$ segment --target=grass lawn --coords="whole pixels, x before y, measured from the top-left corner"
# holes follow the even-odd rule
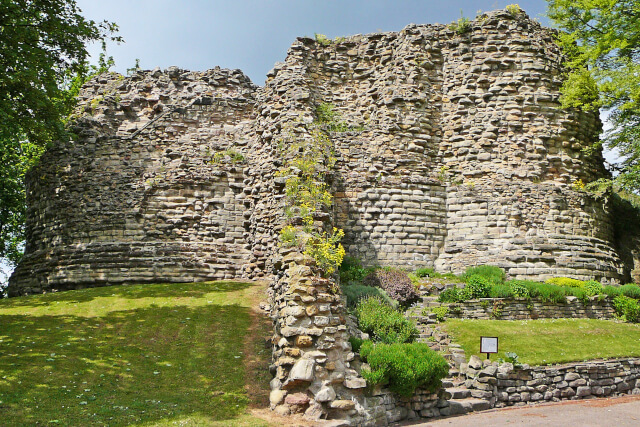
[[[640,324],[623,323],[609,320],[581,319],[547,319],[514,321],[492,320],[470,320],[448,319],[444,324],[448,333],[464,348],[467,358],[476,353],[482,360],[486,358],[485,354],[479,352],[480,336],[499,336],[499,354],[490,356],[492,361],[500,357],[504,358],[504,352],[515,352],[519,357],[519,362],[534,365],[543,365],[595,359],[640,356]]]
[[[265,289],[262,285],[234,282],[116,286],[0,300],[0,426],[47,425],[81,426],[94,425],[120,426],[125,425],[267,425],[265,421],[247,414],[250,402],[260,408],[268,405],[270,350],[264,346],[264,337],[270,334],[270,320],[254,310]]]

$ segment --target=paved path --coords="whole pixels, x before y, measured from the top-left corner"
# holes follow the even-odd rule
[[[613,427],[640,426],[640,396],[623,396],[623,397],[603,399],[593,399],[562,402],[525,407],[521,407],[491,410],[458,417],[452,417],[431,422],[410,424],[415,426],[432,427],[453,426],[457,427],[498,426],[550,426]]]

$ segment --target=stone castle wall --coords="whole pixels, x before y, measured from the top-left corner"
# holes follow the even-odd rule
[[[95,79],[83,89],[81,115],[75,127],[80,142],[62,141],[53,146],[29,174],[26,256],[10,280],[19,284],[19,293],[128,282],[213,280],[238,277],[250,253],[246,244],[245,193],[243,163],[236,165],[223,161],[212,163],[213,155],[230,147],[239,152],[245,152],[253,118],[255,88],[242,73],[219,69],[201,73],[188,73],[173,68],[165,72],[139,73],[130,78],[108,75]]]
[[[560,109],[561,55],[550,32],[526,17],[498,10],[472,21],[469,33],[460,34],[444,25],[411,25],[399,32],[355,36],[325,44],[304,37],[295,41],[286,58],[269,73],[264,87],[255,87],[241,72],[217,69],[199,73],[174,68],[136,73],[130,77],[103,74],[83,88],[75,126],[77,141],[56,143],[28,176],[27,254],[9,282],[12,295],[83,286],[148,281],[180,281],[272,276],[281,218],[283,179],[274,176],[282,161],[278,146],[292,136],[304,137],[303,125],[313,120],[318,104],[332,104],[351,130],[332,135],[338,161],[331,177],[335,203],[328,221],[345,230],[346,251],[367,263],[406,267],[433,266],[440,271],[460,272],[470,265],[489,263],[504,267],[510,277],[539,280],[558,275],[616,283],[627,280],[636,260],[633,256],[620,257],[609,204],[571,187],[576,180],[590,181],[605,174],[600,154],[589,157],[581,150],[595,139],[601,126],[596,115]]]

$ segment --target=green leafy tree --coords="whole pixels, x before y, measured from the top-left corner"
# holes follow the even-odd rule
[[[49,142],[65,137],[64,126],[65,120],[72,108],[81,83],[85,81],[89,73],[87,45],[91,42],[121,39],[112,35],[118,30],[116,25],[106,21],[100,23],[83,18],[75,0],[0,0],[0,257],[5,257],[12,262],[17,262],[21,255],[21,244],[24,234],[25,196],[24,177],[26,172],[37,160]],[[109,63],[102,56],[102,63]]]
[[[562,102],[564,107],[577,107],[587,110],[602,108],[609,113],[609,120],[612,128],[603,135],[603,142],[612,148],[617,147],[623,156],[616,182],[624,189],[634,191],[640,190],[640,0],[547,0],[549,5],[548,15],[562,31],[559,35],[560,42],[568,56],[567,64],[571,71],[562,88]]]

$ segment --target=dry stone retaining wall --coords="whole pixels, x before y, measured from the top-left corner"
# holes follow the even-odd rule
[[[489,319],[512,320],[539,319],[570,318],[615,319],[615,311],[609,299],[600,300],[596,297],[591,299],[586,303],[575,297],[569,296],[566,304],[560,304],[529,300],[490,298],[485,298],[452,304],[442,304],[450,309],[446,317],[468,319]]]
[[[640,359],[636,358],[572,363],[563,365],[530,367],[526,365],[516,369],[510,362],[499,365],[495,362],[491,364],[482,363],[478,357],[472,357],[468,365],[461,366],[461,373],[466,376],[466,387],[472,390],[473,395],[490,401],[493,407],[517,406],[548,401],[573,400],[586,398],[616,396],[629,394],[640,395]]]

